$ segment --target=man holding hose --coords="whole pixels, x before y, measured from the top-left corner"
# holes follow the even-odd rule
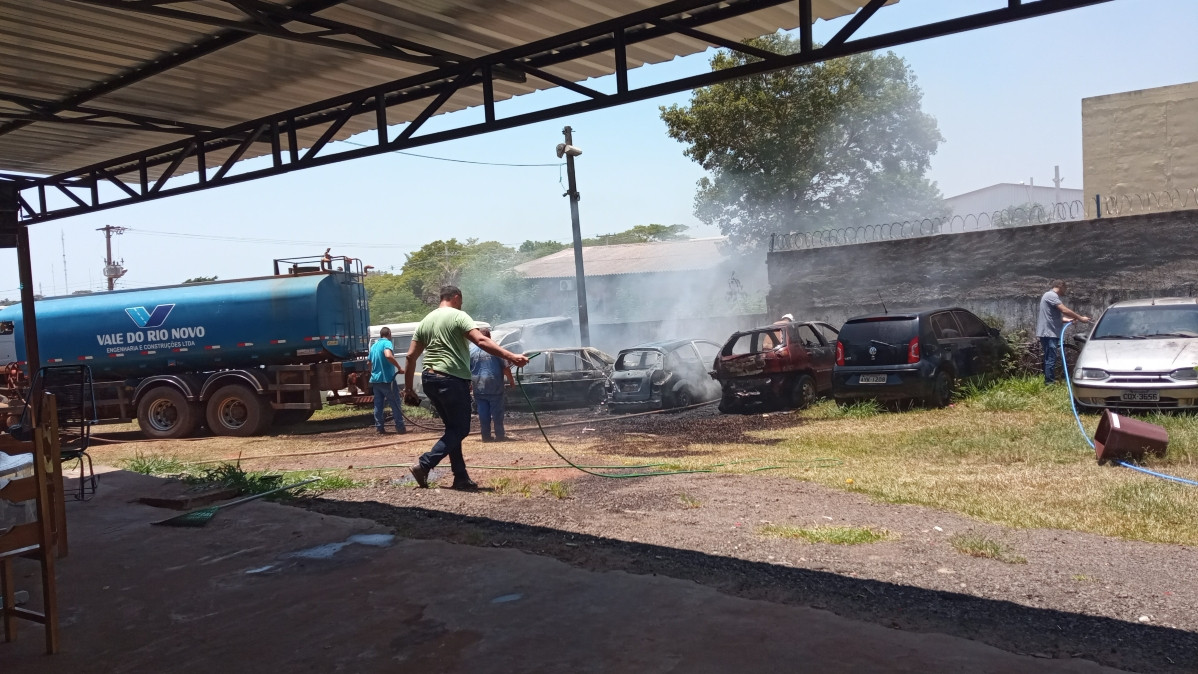
[[[1076,320],[1088,324],[1091,319],[1070,309],[1062,303],[1061,296],[1067,293],[1068,287],[1066,281],[1057,279],[1052,281],[1052,288],[1044,293],[1040,301],[1037,315],[1036,334],[1040,341],[1043,354],[1043,368],[1045,384],[1050,384],[1054,382],[1055,368],[1060,354],[1060,337],[1064,324]],[[1067,368],[1068,364],[1061,362],[1062,368]]]
[[[469,434],[471,413],[470,385],[471,381],[469,344],[473,343],[484,351],[522,368],[529,362],[527,357],[507,351],[477,329],[472,318],[461,310],[463,298],[460,289],[448,284],[440,289],[440,306],[428,314],[417,327],[407,356],[407,367],[404,372],[405,380],[404,400],[407,405],[419,405],[420,400],[413,389],[413,376],[418,358],[424,353],[422,380],[424,391],[445,425],[445,432],[430,451],[426,452],[410,470],[420,487],[428,488],[428,475],[437,464],[448,455],[454,477],[452,489],[475,490],[477,486],[468,475],[461,448],[462,440]]]

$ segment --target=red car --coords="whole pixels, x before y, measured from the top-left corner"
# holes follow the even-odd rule
[[[742,412],[749,406],[781,407],[799,409],[809,406],[819,395],[830,391],[838,330],[823,322],[793,322],[772,325],[734,333],[725,344],[715,362],[713,377],[721,383],[722,391],[720,410],[724,412]]]

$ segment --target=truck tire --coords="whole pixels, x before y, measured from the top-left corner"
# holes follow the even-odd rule
[[[139,426],[144,435],[153,439],[176,439],[186,437],[192,434],[198,425],[201,415],[198,405],[189,402],[181,392],[169,386],[160,386],[145,393],[139,401],[137,415]]]
[[[206,418],[209,429],[216,435],[240,437],[246,437],[260,434],[268,428],[273,420],[273,411],[268,402],[249,388],[239,384],[231,384],[222,387],[215,392],[207,402]]]

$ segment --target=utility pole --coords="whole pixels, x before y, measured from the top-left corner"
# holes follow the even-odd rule
[[[571,214],[576,276],[576,287],[581,347],[589,347],[589,322],[585,284],[585,278],[578,206],[580,195],[577,189],[574,161],[575,156],[580,155],[582,151],[572,145],[572,127],[566,126],[563,130],[565,142],[557,146],[557,155],[560,159],[564,154],[567,164],[568,190],[563,196],[569,196]]]
[[[108,290],[111,291],[114,289],[115,280],[124,276],[128,271],[123,267],[123,259],[118,263],[113,261],[111,239],[114,234],[118,235],[125,232],[127,228],[108,225],[96,230],[105,232],[106,244],[106,255],[104,271],[104,275],[107,279]]]
[[[1058,207],[1061,202],[1060,197],[1060,189],[1062,180],[1059,169],[1059,164],[1054,167],[1054,177],[1053,181],[1055,186],[1054,199],[1055,204],[1054,209]]]

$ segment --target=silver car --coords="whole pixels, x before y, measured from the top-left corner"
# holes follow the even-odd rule
[[[1198,298],[1158,298],[1119,302],[1110,306],[1094,326],[1078,358],[1072,374],[1072,395],[1081,408],[1130,408],[1169,409],[1198,407]]]

